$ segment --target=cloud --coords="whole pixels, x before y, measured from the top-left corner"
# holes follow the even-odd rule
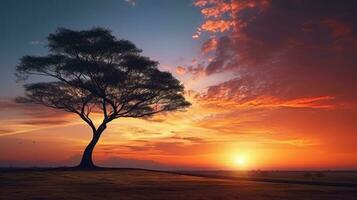
[[[232,21],[224,20],[206,20],[201,26],[200,30],[203,31],[219,32],[223,32],[229,30],[232,25],[233,22]]]
[[[26,120],[22,122],[21,123],[21,124],[34,125],[49,125],[58,124],[56,125],[61,124],[66,124],[70,122],[66,120],[63,120],[56,118],[54,119],[46,120],[44,119]]]
[[[264,142],[263,143],[271,145],[286,145],[300,147],[311,147],[320,145],[321,144],[315,141],[306,140],[302,139],[278,139],[280,140],[274,139],[266,139],[262,141]]]
[[[1,132],[0,136],[4,136],[30,132],[34,131],[53,127],[57,127],[71,125],[81,123],[73,114],[62,111],[56,110],[42,106],[38,105],[29,105],[25,104],[17,103],[12,99],[4,98],[0,98],[0,121],[4,124],[6,124],[6,131],[0,131]]]
[[[194,39],[198,39],[199,37],[199,35],[197,34],[195,34],[191,37]]]
[[[135,6],[136,4],[136,0],[124,0],[125,2],[132,6]]]
[[[8,134],[14,132],[12,130],[4,129],[0,129],[0,135],[4,134]]]
[[[206,32],[214,35],[216,39],[214,58],[204,67],[204,71],[207,76],[219,73],[235,73],[237,77],[230,81],[209,87],[208,91],[218,90],[222,93],[227,92],[243,98],[257,98],[268,97],[277,101],[289,102],[288,106],[296,106],[294,101],[301,99],[329,97],[334,99],[335,106],[343,104],[355,104],[357,100],[357,93],[351,92],[357,84],[357,68],[355,67],[357,50],[357,15],[354,11],[357,7],[356,1],[349,0],[342,2],[335,0],[326,2],[318,0],[314,1],[303,0],[295,1],[269,0],[252,0],[248,1],[232,0],[228,1],[220,0],[200,0],[193,3],[200,8],[202,14],[206,19],[198,29],[198,36]],[[212,41],[208,39],[202,46],[202,52],[206,53]],[[312,106],[309,104],[304,102],[304,106]],[[218,35],[217,31],[224,33]]]
[[[202,15],[206,17],[206,18],[215,17],[221,17],[222,15],[223,14],[231,10],[232,8],[231,4],[229,3],[224,2],[220,2],[220,3],[213,7],[207,7],[202,9],[201,11]],[[196,4],[197,6],[197,3]]]
[[[196,144],[201,143],[206,143],[207,141],[202,138],[196,137],[184,137],[177,135],[170,138],[171,139],[182,141],[190,141],[188,142]]]
[[[186,68],[182,66],[177,66],[176,69],[176,73],[180,75],[184,75],[186,72]]]
[[[30,44],[33,45],[45,45],[45,42],[41,41],[30,41]]]
[[[66,112],[46,107],[41,105],[33,104],[29,105],[29,104],[15,102],[15,100],[11,98],[0,98],[0,112],[16,111],[21,112],[26,115],[34,117],[42,118],[59,117],[63,117],[60,115],[69,115]]]
[[[218,39],[214,37],[215,38],[211,38],[203,43],[201,50],[203,54],[206,54],[212,51],[215,51],[217,47],[218,43]]]
[[[254,77],[244,76],[244,78],[240,78],[240,77],[209,87],[206,94],[202,96],[201,101],[206,104],[215,104],[223,106],[227,106],[239,108],[277,108],[281,107],[300,108],[324,108],[328,109],[337,108],[336,99],[332,96],[305,96],[292,98],[288,96],[281,96],[282,92],[279,90],[275,91],[274,86],[268,86],[269,83],[262,82]]]
[[[213,106],[219,103],[219,107],[228,106],[231,108],[240,109],[259,109],[266,108],[264,109],[281,108],[301,108],[324,109],[333,109],[337,107],[333,103],[334,97],[326,96],[316,97],[312,97],[300,98],[288,100],[278,99],[277,97],[269,96],[261,96],[251,99],[247,100],[220,98],[209,99],[205,104]]]

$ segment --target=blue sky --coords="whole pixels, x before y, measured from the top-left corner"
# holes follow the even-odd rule
[[[180,65],[189,63],[199,52],[199,41],[193,40],[191,37],[203,19],[198,10],[193,6],[191,0],[149,0],[137,0],[134,6],[123,0],[108,0],[104,1],[96,0],[78,1],[80,0],[63,0],[59,1],[55,0],[1,0],[0,5],[0,78],[2,82],[0,86],[0,97],[10,97],[22,94],[21,85],[16,83],[14,73],[16,65],[21,57],[25,55],[37,55],[46,54],[47,50],[45,47],[47,35],[55,31],[58,27],[62,27],[74,29],[88,29],[92,27],[99,26],[111,29],[117,37],[128,39],[135,43],[140,48],[144,50],[143,54],[159,61],[163,65],[174,67]]]

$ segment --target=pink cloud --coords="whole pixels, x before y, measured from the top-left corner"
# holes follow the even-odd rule
[[[187,71],[185,67],[181,66],[177,66],[176,69],[176,73],[180,75],[184,75],[186,72]]]

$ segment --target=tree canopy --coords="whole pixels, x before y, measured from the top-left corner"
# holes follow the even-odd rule
[[[42,76],[46,77],[43,82],[25,84],[25,96],[18,98],[18,102],[39,104],[77,114],[92,128],[94,135],[100,133],[106,128],[106,124],[117,118],[124,117],[149,117],[155,114],[167,111],[182,110],[191,105],[183,96],[184,88],[182,84],[168,72],[163,72],[158,69],[158,62],[154,61],[147,57],[141,55],[141,50],[128,40],[116,39],[109,30],[101,28],[95,28],[88,30],[77,31],[63,28],[59,28],[55,33],[48,35],[48,45],[50,53],[45,56],[23,56],[16,70],[17,78],[25,80],[32,76]],[[90,116],[94,110],[103,114],[103,122],[96,127]]]

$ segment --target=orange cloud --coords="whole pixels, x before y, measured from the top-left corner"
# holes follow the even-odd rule
[[[224,92],[221,93],[217,95],[221,96],[218,96],[214,98],[209,98],[202,102],[208,106],[217,106],[222,108],[226,107],[230,109],[234,108],[235,109],[257,109],[268,108],[266,109],[275,108],[284,108],[282,107],[291,108],[302,108],[323,109],[332,109],[337,107],[332,101],[336,98],[330,96],[326,96],[314,97],[306,98],[308,97],[286,100],[280,99],[276,97],[270,96],[261,96],[248,100],[243,100],[239,98],[224,98]]]
[[[217,47],[218,43],[218,39],[216,38],[211,38],[208,40],[202,45],[201,50],[203,54],[206,54],[212,51],[215,51]]]
[[[185,67],[181,66],[177,66],[176,69],[176,73],[180,75],[184,75],[186,72],[187,71]]]
[[[193,2],[194,6],[201,7],[205,6],[209,4],[215,3],[221,1],[219,0],[197,0]]]
[[[202,24],[200,28],[201,28],[201,30],[213,32],[223,32],[227,31],[233,26],[233,22],[228,20],[208,20]]]
[[[246,21],[240,20],[236,17],[239,12],[245,9],[250,8],[257,8],[261,9],[266,8],[269,4],[269,0],[256,0],[246,1],[232,0],[228,1],[222,0],[196,0],[193,4],[201,9],[201,13],[207,20],[198,28],[197,33],[192,37],[197,38],[201,35],[202,31],[212,32],[216,33],[217,32],[224,32],[229,30],[233,28],[238,31],[237,27],[243,27],[246,25]],[[230,16],[230,20],[223,19],[225,14],[227,14]]]
[[[223,2],[222,2],[213,7],[203,8],[201,11],[201,12],[206,18],[213,17],[219,17],[223,14],[231,10],[231,4]]]

